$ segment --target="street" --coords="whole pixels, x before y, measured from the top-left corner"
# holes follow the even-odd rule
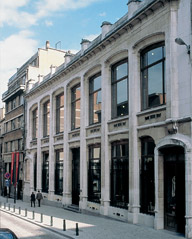
[[[72,237],[66,236],[62,236],[49,230],[42,227],[26,221],[22,219],[8,213],[1,211],[0,212],[0,227],[3,228],[8,228],[14,232],[17,236],[20,239],[20,238],[25,239],[29,238],[34,239],[40,239],[38,238],[44,239],[42,238],[51,239],[69,238],[73,238]]]

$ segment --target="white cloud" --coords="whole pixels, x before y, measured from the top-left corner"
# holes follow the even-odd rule
[[[29,0],[21,0],[17,1],[13,0],[8,0],[4,1],[1,1],[0,4],[0,27],[3,27],[5,24],[13,26],[16,26],[20,28],[23,28],[36,24],[37,18],[35,18],[33,14],[31,14],[25,11],[20,11],[20,7],[24,7],[28,5]]]
[[[102,17],[106,16],[106,12],[103,12],[98,15]]]
[[[0,41],[0,53],[1,51],[0,58],[0,96],[7,90],[7,86],[8,80],[14,73],[16,73],[17,68],[21,67],[37,50],[38,43],[37,41],[32,39],[33,34],[29,31],[22,31],[17,34],[9,36],[9,37],[2,41]]]
[[[49,27],[49,26],[53,26],[53,22],[51,21],[46,20],[45,23],[45,25]]]
[[[95,2],[101,1],[103,0],[53,0],[55,1],[49,0],[40,0],[37,4],[38,13],[37,14],[38,17],[43,17],[48,15],[52,13],[53,12],[63,10],[74,10],[76,9],[85,7]]]

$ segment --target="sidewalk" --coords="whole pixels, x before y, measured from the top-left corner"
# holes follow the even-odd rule
[[[18,200],[14,204],[14,200],[9,198],[7,204],[6,201],[7,199],[3,197],[0,197],[1,209],[8,212],[20,217],[23,219],[57,231],[62,234],[68,236],[72,238],[89,239],[154,239],[181,239],[185,237],[165,230],[157,230],[139,225],[135,225],[99,216],[90,215],[79,213],[69,211],[62,208],[54,207],[43,205],[40,207],[31,207],[30,202],[28,203]],[[76,236],[76,223],[78,223],[79,231],[79,236]],[[63,220],[65,220],[66,227],[66,231],[63,231]],[[51,215],[53,218],[53,226],[50,225],[51,221]],[[41,214],[43,214],[43,221],[41,224]],[[21,209],[21,213],[19,216],[19,206]],[[6,207],[4,210],[4,203],[6,203]],[[25,216],[26,210],[27,208],[27,217]],[[33,219],[33,210],[35,218]],[[15,213],[14,211],[13,204],[15,207]],[[10,212],[9,209],[9,203],[10,205]]]

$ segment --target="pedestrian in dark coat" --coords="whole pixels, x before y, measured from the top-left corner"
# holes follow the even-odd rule
[[[31,208],[33,204],[34,206],[35,208],[35,199],[36,201],[34,192],[32,192],[31,197]]]
[[[36,196],[36,198],[38,201],[38,205],[40,208],[41,199],[43,199],[42,193],[40,193],[39,189],[38,192]]]

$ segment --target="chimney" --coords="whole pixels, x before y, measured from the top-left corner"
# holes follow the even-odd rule
[[[112,24],[110,22],[104,21],[101,26],[102,30],[102,39],[104,39],[105,35],[110,31]]]
[[[29,92],[33,87],[35,83],[35,80],[31,79],[27,82],[27,92]]]
[[[138,10],[141,5],[141,2],[143,1],[139,0],[129,0],[127,4],[128,6],[128,19],[130,19],[134,14],[134,12]]]
[[[51,65],[50,68],[50,72],[52,76],[54,74],[56,70],[56,66]]]
[[[86,39],[82,39],[81,44],[81,54],[83,54],[85,50],[89,47],[90,41]]]
[[[70,62],[73,56],[73,54],[69,51],[67,51],[64,57],[65,59],[65,66]]]
[[[49,49],[50,47],[50,43],[47,39],[46,44],[46,49]]]
[[[42,82],[43,79],[43,75],[40,75],[39,73],[38,77],[38,81],[39,83]]]

